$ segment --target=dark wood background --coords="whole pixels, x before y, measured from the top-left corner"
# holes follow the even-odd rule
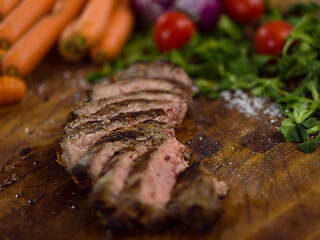
[[[262,112],[255,117],[248,117],[234,109],[227,108],[225,100],[208,101],[204,99],[193,100],[183,125],[177,132],[177,138],[191,148],[197,158],[201,159],[206,167],[219,179],[226,181],[230,187],[229,195],[220,202],[226,211],[211,233],[201,234],[179,225],[157,234],[147,232],[143,228],[128,232],[112,233],[105,230],[100,224],[87,200],[79,192],[70,177],[56,162],[57,140],[62,136],[62,129],[66,122],[66,115],[73,107],[86,99],[84,75],[95,67],[86,63],[69,64],[65,62],[53,53],[44,62],[33,75],[27,78],[28,91],[27,96],[18,104],[0,108],[0,239],[157,239],[291,239],[320,239],[320,149],[311,154],[305,154],[299,151],[296,144],[284,143],[276,128],[280,122],[280,118],[273,123]]]

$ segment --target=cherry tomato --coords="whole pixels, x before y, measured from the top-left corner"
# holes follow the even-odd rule
[[[177,11],[168,11],[160,16],[157,20],[154,26],[153,33],[153,37],[157,47],[161,52],[165,52],[175,48],[177,49],[181,48],[184,44],[188,42],[194,33],[196,29],[195,25],[189,17],[182,13]]]
[[[240,23],[244,24],[248,24],[253,22],[261,17],[264,13],[265,8],[264,1],[262,0],[225,0],[225,9],[227,13],[231,18]]]
[[[261,54],[265,54],[276,55],[280,53],[281,53],[287,37],[289,35],[293,28],[293,26],[288,23],[284,21],[272,21],[267,23],[260,26],[255,33],[254,38],[254,46],[257,53]]]

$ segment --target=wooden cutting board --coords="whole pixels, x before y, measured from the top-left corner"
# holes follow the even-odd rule
[[[281,119],[272,119],[261,110],[257,116],[248,117],[236,109],[228,107],[226,101],[222,99],[211,101],[200,99],[193,100],[183,125],[177,132],[177,138],[190,147],[196,157],[203,162],[206,168],[219,179],[225,180],[230,187],[229,195],[220,202],[226,211],[211,233],[197,233],[184,226],[178,225],[160,233],[150,233],[143,229],[113,233],[106,231],[100,224],[88,201],[80,194],[70,177],[56,162],[56,154],[57,141],[61,136],[63,127],[66,123],[66,115],[72,108],[86,99],[85,89],[89,86],[84,81],[85,74],[95,67],[87,63],[71,64],[65,62],[53,53],[44,62],[33,75],[27,79],[28,93],[21,103],[14,105],[0,108],[0,239],[133,239],[234,239],[320,239],[320,149],[311,154],[306,154],[299,151],[294,143],[284,143],[277,129]]]

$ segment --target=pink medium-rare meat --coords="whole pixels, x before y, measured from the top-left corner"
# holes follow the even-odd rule
[[[148,151],[148,148],[151,142],[151,141],[141,143],[129,148],[131,150],[125,149],[121,151],[111,159],[105,165],[102,169],[102,171],[100,174],[99,182],[97,182],[94,189],[95,193],[91,196],[97,195],[97,192],[101,191],[107,192],[108,192],[108,198],[115,199],[119,195],[123,188],[127,177],[130,171],[132,162],[139,157],[144,153]],[[106,191],[106,187],[109,191]]]
[[[116,152],[121,150],[126,147],[129,147],[133,145],[138,142],[144,142],[148,140],[157,134],[172,136],[175,133],[171,125],[154,121],[149,120],[138,124],[132,127],[128,128],[115,129],[108,135],[103,138],[86,152],[81,158],[75,166],[73,167],[72,172],[78,182],[79,187],[84,190],[90,190],[93,183],[95,183],[99,176],[103,168],[103,167]]]
[[[185,149],[184,145],[183,145],[173,138],[168,138],[164,143],[157,148],[150,156],[148,167],[147,171],[142,175],[144,175],[141,179],[141,190],[137,196],[137,200],[142,203],[158,207],[163,207],[170,200],[170,196],[171,190],[175,184],[177,175],[187,167],[187,162],[183,159],[182,154]],[[127,180],[135,181],[137,180],[132,177]]]
[[[107,210],[113,207],[116,202],[118,197],[125,185],[125,182],[131,170],[131,166],[136,159],[140,157],[147,152],[153,147],[159,145],[163,140],[168,137],[165,135],[156,135],[149,140],[145,142],[137,143],[120,151],[116,154],[104,165],[99,178],[94,187],[90,195],[91,202],[101,202],[104,204],[100,205],[100,210]],[[109,216],[104,216],[105,218]]]
[[[181,172],[187,167],[187,163],[183,157],[183,153],[186,148],[173,137],[168,137],[158,146],[143,155],[135,161],[133,163],[132,169],[126,181],[126,184],[117,202],[117,214],[113,214],[118,217],[113,217],[113,222],[117,218],[127,218],[134,219],[147,227],[154,225],[154,222],[161,221],[166,215],[164,214],[166,205],[169,201],[171,197],[171,192],[176,182],[177,176]]]

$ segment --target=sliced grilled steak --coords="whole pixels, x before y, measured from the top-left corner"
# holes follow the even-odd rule
[[[135,161],[133,163],[132,169],[126,181],[126,184],[116,204],[117,213],[115,214],[119,220],[128,218],[140,221],[140,223],[149,228],[156,228],[166,216],[165,211],[165,207],[171,197],[171,191],[176,183],[177,175],[187,167],[187,163],[183,158],[183,153],[186,148],[173,137],[168,137],[158,146],[143,155]]]
[[[85,103],[77,107],[70,113],[69,120],[73,120],[79,117],[89,115],[93,113],[97,112],[103,109],[108,105],[125,101],[134,99],[157,100],[170,100],[174,101],[179,102],[180,106],[179,108],[180,110],[178,115],[184,116],[187,108],[187,104],[182,100],[180,96],[169,92],[161,91],[145,91],[141,92],[128,93],[118,96],[96,100],[91,102]]]
[[[131,147],[123,149],[117,153],[104,165],[99,178],[95,184],[93,189],[90,195],[90,200],[93,204],[98,212],[99,217],[105,226],[110,222],[113,222],[117,220],[116,216],[113,217],[113,214],[115,209],[114,207],[119,196],[125,184],[125,182],[130,172],[132,163],[138,158],[155,147],[161,144],[167,137],[166,135],[158,134],[147,141],[142,143],[138,143]],[[112,216],[114,219],[112,221]]]
[[[186,110],[187,106],[184,102],[177,100],[153,100],[135,99],[130,100],[126,100],[121,102],[110,104],[97,112],[93,113],[89,115],[78,118],[68,124],[67,128],[73,129],[82,124],[88,121],[107,120],[118,115],[118,114],[131,112],[146,111],[154,109],[163,109],[168,116],[168,123],[172,124],[173,126],[181,124]]]
[[[163,122],[169,122],[168,118],[164,111],[160,109],[153,110],[120,114],[116,117],[112,118],[108,121],[96,121],[86,122],[74,129],[66,128],[66,137],[62,139],[60,143],[61,147],[61,155],[58,160],[62,166],[63,166],[70,172],[72,168],[78,161],[82,155],[102,137],[107,135],[113,130],[118,128],[127,127],[133,126],[141,122],[148,120],[155,120]]]
[[[185,147],[174,138],[174,127],[180,124],[187,110],[187,105],[191,99],[191,81],[182,69],[173,64],[156,62],[151,63],[137,62],[113,78],[113,82],[104,82],[93,86],[92,97],[94,101],[86,103],[73,110],[69,116],[70,123],[64,130],[67,136],[60,141],[61,150],[58,154],[58,160],[72,174],[80,189],[86,194],[90,193],[89,197],[104,224],[111,228],[125,228],[133,226],[138,223],[151,229],[158,229],[172,220],[177,220],[190,225],[199,230],[210,229],[219,217],[222,211],[217,201],[218,197],[226,195],[227,189],[226,185],[223,181],[218,182],[198,161],[186,170]]]
[[[103,167],[106,163],[116,152],[121,150],[126,147],[131,146],[138,142],[144,142],[152,138],[153,135],[160,134],[170,136],[174,136],[174,130],[171,125],[164,123],[153,121],[146,121],[129,128],[124,128],[113,130],[109,135],[104,137],[84,154],[79,161],[72,170],[72,172],[76,178],[80,189],[86,190],[90,190],[92,185],[97,179],[101,172]]]
[[[153,90],[158,90],[170,92],[182,96],[188,103],[191,98],[191,88],[173,81],[164,79],[140,78],[136,78],[134,79],[126,79],[121,81],[115,82],[103,82],[96,85],[93,88],[91,95],[92,100],[102,99],[129,93]]]
[[[191,88],[192,83],[190,79],[182,68],[174,64],[167,61],[166,62],[162,61],[156,62],[144,62],[140,61],[133,64],[129,67],[114,77],[117,80],[121,80],[135,78],[140,78],[144,77],[149,78],[159,78],[170,79],[177,82],[182,83],[187,86]]]
[[[220,216],[222,212],[222,210],[217,201],[219,196],[226,193],[225,190],[226,185],[222,182],[218,182],[199,162],[195,162],[182,173],[177,182],[177,183],[172,192],[172,198],[167,207],[167,212],[173,219],[178,220],[191,226],[192,227],[202,231],[211,229],[214,224]]]

